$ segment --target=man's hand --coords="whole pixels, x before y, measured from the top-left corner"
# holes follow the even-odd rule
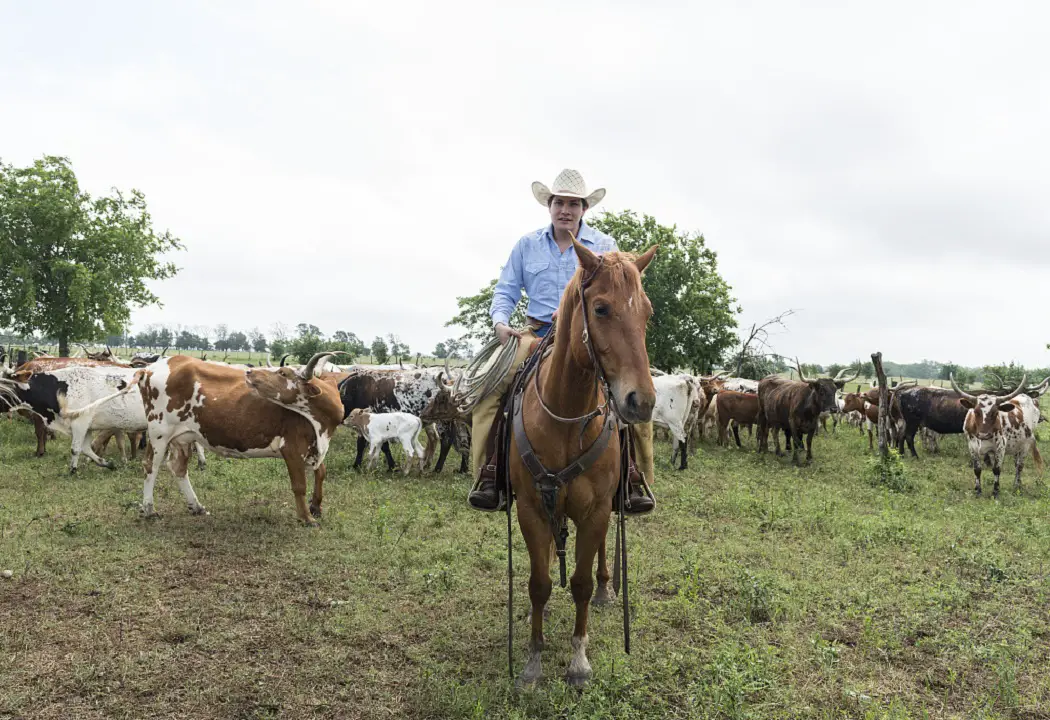
[[[499,340],[501,345],[506,345],[510,337],[512,336],[522,339],[522,334],[503,323],[498,323],[495,327],[495,332]]]

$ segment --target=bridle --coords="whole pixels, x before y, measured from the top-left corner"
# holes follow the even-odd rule
[[[537,361],[533,377],[534,390],[540,405],[550,418],[564,424],[582,423],[579,437],[581,450],[583,435],[593,418],[605,415],[608,423],[612,414],[618,419],[622,419],[599,358],[594,349],[589,330],[588,307],[585,291],[604,265],[604,256],[598,256],[598,263],[590,273],[580,281],[578,292],[582,315],[583,328],[582,339],[594,370],[594,392],[597,397],[599,384],[604,392],[605,401],[598,404],[595,409],[581,416],[569,418],[563,417],[552,411],[543,399],[539,379],[539,361]],[[552,321],[551,328],[537,349],[535,355],[540,358],[551,342],[555,333],[555,321]]]

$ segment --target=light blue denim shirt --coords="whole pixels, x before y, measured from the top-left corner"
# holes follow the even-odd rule
[[[521,237],[515,245],[494,289],[490,312],[493,324],[502,323],[509,324],[510,315],[521,298],[522,288],[528,296],[527,316],[549,323],[565,289],[578,267],[578,259],[572,247],[561,253],[554,239],[552,224]],[[582,222],[576,237],[583,245],[597,254],[618,250],[615,240],[610,236],[595,229]]]

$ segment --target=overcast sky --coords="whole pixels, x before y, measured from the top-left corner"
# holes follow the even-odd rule
[[[1050,47],[1045,38],[1050,9],[1034,3],[551,2],[503,6],[490,2],[262,2],[94,3],[0,0],[0,160],[25,166],[46,153],[69,156],[83,186],[91,192],[137,188],[145,193],[157,227],[183,239],[179,276],[154,286],[165,306],[134,311],[133,324],[229,325],[234,330],[311,321],[328,334],[343,328],[367,340],[394,332],[418,352],[457,332],[443,325],[456,311],[455,296],[472,294],[497,275],[516,239],[550,220],[528,188],[570,166],[609,192],[597,210],[648,212],[661,223],[704,234],[742,308],[741,327],[793,307],[788,331],[774,337],[776,350],[816,364],[865,356],[878,349],[893,361],[1017,362],[1050,366],[1048,307],[1050,268]]]

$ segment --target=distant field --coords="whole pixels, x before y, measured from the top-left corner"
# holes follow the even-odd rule
[[[564,685],[573,613],[569,592],[554,588],[543,684],[535,691],[514,694],[506,676],[504,518],[476,513],[466,506],[467,479],[450,473],[422,478],[352,472],[351,435],[340,430],[331,449],[322,527],[305,529],[294,520],[288,479],[279,461],[209,459],[209,468],[190,475],[211,517],[190,517],[166,470],[157,485],[158,521],[140,520],[141,472],[136,463],[112,472],[88,464],[75,479],[66,475],[68,440],[51,442],[47,457],[35,460],[30,425],[0,419],[0,565],[15,575],[0,584],[0,717],[37,718],[526,718],[1050,718],[1050,582],[1050,491],[1029,464],[1022,493],[1014,494],[1008,472],[1000,499],[975,498],[961,438],[947,439],[940,455],[906,462],[913,491],[895,492],[870,484],[865,473],[867,440],[851,429],[815,439],[815,464],[799,470],[771,456],[702,446],[685,473],[668,469],[669,446],[658,443],[657,512],[630,522],[634,652],[623,655],[619,607],[593,613],[590,646],[595,680],[581,696]],[[520,671],[526,646],[527,556],[515,525],[516,644]]]
[[[267,353],[236,351],[227,352],[221,351],[177,350],[170,347],[165,355],[169,356],[179,354],[201,357],[202,355],[211,360],[224,360],[231,363],[248,363],[264,365],[267,357]],[[140,348],[113,348],[114,354],[119,358],[128,360],[137,352],[160,352],[160,349]],[[352,359],[344,356],[336,357],[333,361],[339,364],[373,364],[374,358],[368,355],[363,355]],[[446,361],[430,356],[422,355],[419,362],[424,365],[442,365]],[[58,356],[58,346],[41,346],[38,350]],[[449,361],[451,367],[462,366],[466,364],[465,360],[453,359]],[[405,363],[416,363],[416,355],[406,356],[401,360]],[[273,364],[277,364],[281,358],[270,356]],[[70,349],[71,354],[76,354],[80,347]],[[295,362],[291,357],[288,362]],[[392,359],[387,363],[393,363]],[[103,345],[98,348],[104,349]]]

